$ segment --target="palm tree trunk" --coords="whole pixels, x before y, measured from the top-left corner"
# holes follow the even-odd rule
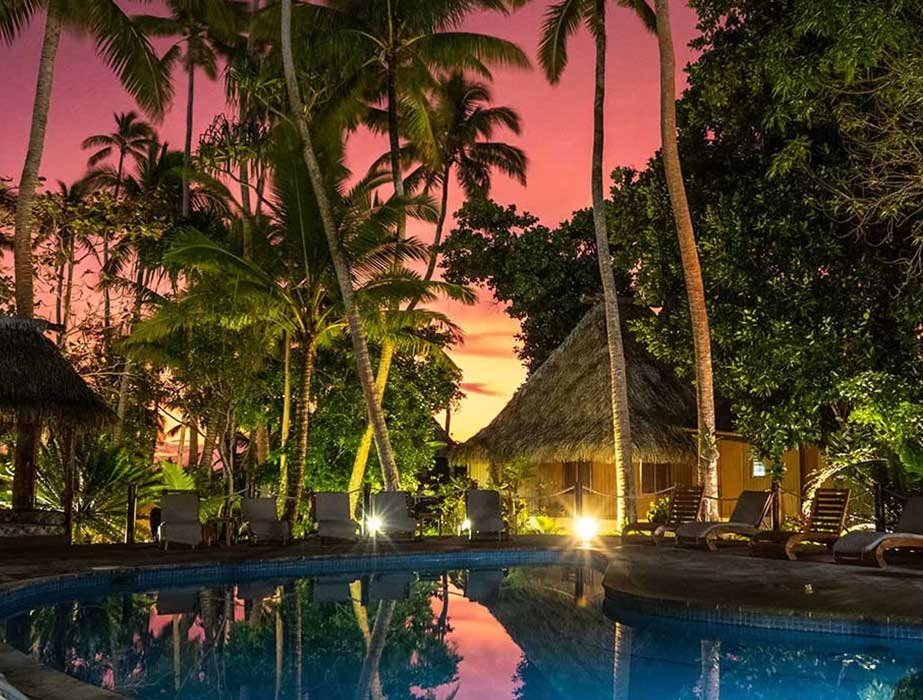
[[[104,340],[108,343],[111,339],[112,316],[111,311],[111,294],[105,277],[109,259],[109,230],[105,227],[102,232],[102,272],[103,310],[103,326]],[[117,177],[113,193],[113,200],[117,205],[120,194],[124,168],[125,150],[120,148],[117,170]]]
[[[604,114],[606,58],[605,6],[604,0],[596,0],[599,28],[595,37],[596,52],[593,149],[592,156],[592,193],[593,215],[599,269],[603,288],[610,376],[615,468],[616,472],[616,519],[619,528],[636,520],[634,495],[632,453],[626,371],[617,294],[608,237],[603,189]]]
[[[68,247],[66,264],[67,268],[63,305],[62,323],[63,329],[60,334],[59,339],[59,346],[63,346],[64,340],[69,329],[71,316],[72,306],[73,278],[75,265],[76,243],[76,237],[72,234]]]
[[[677,230],[692,328],[694,348],[698,415],[698,477],[706,496],[706,518],[718,519],[717,441],[710,333],[705,298],[704,286],[693,225],[687,199],[678,147],[675,99],[675,60],[667,0],[656,0],[657,33],[660,52],[661,120],[662,149],[665,176]]]
[[[373,425],[368,421],[366,427],[360,440],[350,478],[348,488],[350,504],[350,513],[355,513],[358,502],[373,438]],[[382,401],[393,359],[394,345],[386,339],[381,346],[381,353],[375,385],[375,390],[378,401]]]
[[[65,267],[65,260],[62,258],[55,262],[55,323],[60,326],[62,322],[62,312],[64,285]]]
[[[394,192],[397,197],[403,199],[405,194],[400,153],[399,124],[398,113],[398,100],[396,86],[395,64],[396,58],[392,56],[388,58],[387,73],[387,102],[388,124],[390,159]],[[406,220],[404,216],[399,216],[397,235],[399,241],[403,239],[406,227]]]
[[[287,501],[284,497],[287,493],[288,471],[287,447],[291,424],[291,342],[289,332],[287,331],[283,335],[284,349],[284,374],[283,401],[281,423],[280,448],[280,482],[279,489],[281,510],[284,511]]]
[[[368,700],[373,686],[373,680],[379,677],[379,666],[381,657],[385,647],[391,622],[396,605],[396,601],[384,601],[380,604],[368,643],[366,652],[361,669],[355,696],[356,700]]]
[[[317,200],[322,224],[327,238],[344,306],[356,357],[357,370],[370,419],[374,427],[374,438],[385,478],[385,487],[390,490],[399,489],[399,475],[382,409],[375,392],[375,380],[365,336],[354,295],[350,271],[339,241],[337,230],[323,177],[314,149],[296,76],[291,41],[291,12],[292,0],[281,0],[282,54],[287,90],[294,120],[302,141],[304,159]]]
[[[184,148],[184,171],[182,181],[182,218],[188,218],[190,211],[190,187],[188,170],[191,165],[191,154],[193,123],[194,95],[194,85],[195,67],[191,60],[187,63],[188,86],[186,112],[186,125]]]
[[[199,436],[199,424],[196,416],[191,416],[189,424],[189,452],[186,464],[188,468],[193,468],[197,465],[199,456],[198,454]]]
[[[31,244],[32,206],[39,177],[52,89],[55,64],[63,23],[54,3],[49,3],[41,52],[27,153],[20,179],[15,214],[14,247],[14,262],[16,313],[19,318],[32,318],[34,314],[33,269]]]
[[[317,348],[313,338],[304,343],[304,355],[302,369],[302,379],[301,396],[299,401],[298,424],[298,432],[299,446],[297,462],[289,467],[287,475],[286,498],[283,517],[291,522],[294,520],[303,497],[305,466],[308,454],[311,394],[311,387]]]
[[[12,489],[12,505],[14,510],[30,510],[34,507],[35,497],[37,449],[40,426],[24,421],[19,421],[17,428],[17,437],[14,456],[14,462],[15,468]]]
[[[198,466],[199,469],[208,469],[207,474],[210,478],[212,475],[213,459],[218,437],[218,433],[217,420],[213,417],[207,422],[203,445],[203,449],[199,457]]]
[[[444,224],[447,216],[449,181],[451,171],[450,167],[445,167],[443,174],[443,184],[440,208],[432,246],[425,274],[423,280],[428,283],[432,278],[435,270],[438,257],[438,252],[444,228]],[[414,300],[409,307],[410,309],[414,308],[418,300]]]
[[[121,439],[124,429],[124,422],[127,412],[127,407],[130,377],[133,369],[133,363],[130,358],[126,358],[120,378],[117,406],[116,412],[117,416],[117,422],[113,432],[117,441]],[[131,321],[132,327],[140,320],[143,297],[142,292],[144,281],[144,269],[139,258],[136,262],[135,288],[135,298]]]

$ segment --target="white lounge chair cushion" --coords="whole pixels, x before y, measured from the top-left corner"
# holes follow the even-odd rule
[[[681,540],[704,540],[708,535],[731,534],[752,535],[758,533],[759,529],[748,523],[734,522],[696,522],[686,523],[678,527],[676,531],[676,539]]]
[[[500,502],[500,493],[494,490],[471,489],[466,494],[466,515],[471,525],[471,532],[476,533],[499,533],[505,530],[506,526],[501,517]]]
[[[353,520],[318,520],[315,524],[315,530],[321,538],[342,540],[349,541],[356,541],[359,537],[358,530],[358,526]]]
[[[371,513],[382,520],[381,533],[413,534],[417,527],[417,522],[409,513],[410,495],[405,491],[384,491],[372,495]]]
[[[892,538],[906,538],[918,540],[923,548],[923,535],[912,533],[894,533],[875,531],[854,531],[848,533],[836,541],[833,550],[835,555],[857,556],[872,553],[884,542]]]

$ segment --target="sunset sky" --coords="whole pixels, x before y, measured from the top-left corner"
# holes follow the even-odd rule
[[[524,120],[522,137],[508,137],[527,151],[530,161],[527,187],[497,176],[491,197],[502,203],[512,203],[541,217],[544,223],[554,225],[588,203],[592,117],[593,50],[588,35],[580,33],[572,45],[569,65],[559,85],[550,87],[539,70],[495,73],[494,102],[516,108]],[[610,4],[608,62],[606,172],[619,165],[641,167],[659,146],[658,59],[656,41],[630,12]],[[49,182],[75,180],[85,172],[86,154],[79,148],[83,137],[112,130],[112,113],[136,107],[98,58],[90,41],[65,34],[59,53],[42,172]],[[486,292],[476,307],[448,306],[448,313],[466,331],[466,343],[451,353],[463,372],[467,397],[452,421],[453,438],[464,439],[484,425],[499,411],[525,377],[525,371],[513,353],[518,326]],[[0,126],[0,176],[18,181],[27,142],[43,22],[41,16],[11,48],[0,44],[2,112]],[[493,33],[517,42],[534,57],[546,2],[535,2],[512,16],[482,15],[471,17],[465,29]],[[214,116],[224,110],[223,85],[199,77],[194,128],[204,131]],[[694,33],[694,15],[684,2],[671,2],[678,63],[683,67],[692,55],[686,45]],[[384,150],[383,141],[360,134],[350,144],[350,166],[359,173]],[[159,128],[164,139],[179,148],[182,144],[184,103],[180,97]],[[149,12],[157,5],[123,1],[126,10]],[[417,225],[410,232],[425,241],[432,239],[431,229]],[[176,95],[185,96],[185,76],[176,75]],[[462,204],[457,190],[449,198],[452,211]]]

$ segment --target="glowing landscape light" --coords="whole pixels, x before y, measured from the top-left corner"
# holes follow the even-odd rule
[[[593,518],[584,516],[576,519],[574,526],[575,533],[582,543],[587,544],[598,535],[598,522]]]

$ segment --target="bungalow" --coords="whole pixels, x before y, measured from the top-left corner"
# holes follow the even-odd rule
[[[604,309],[600,304],[589,311],[565,340],[517,391],[510,401],[488,425],[452,451],[452,463],[467,465],[469,477],[482,485],[496,483],[499,466],[512,463],[524,467],[518,496],[525,498],[532,512],[561,518],[564,526],[573,510],[573,491],[578,479],[585,488],[584,511],[601,519],[606,530],[614,526],[616,478],[613,458],[609,371]],[[670,367],[653,356],[623,327],[627,321],[647,312],[627,302],[621,304],[629,400],[635,486],[638,516],[643,519],[653,503],[673,484],[694,484],[697,478],[695,441],[696,406],[693,386],[677,377]],[[729,516],[734,506],[733,500],[743,489],[769,490],[772,481],[766,467],[733,429],[726,401],[718,404],[720,510],[723,517]],[[800,494],[809,474],[820,466],[821,455],[816,447],[800,446],[784,454],[782,514],[798,514],[801,504]]]

